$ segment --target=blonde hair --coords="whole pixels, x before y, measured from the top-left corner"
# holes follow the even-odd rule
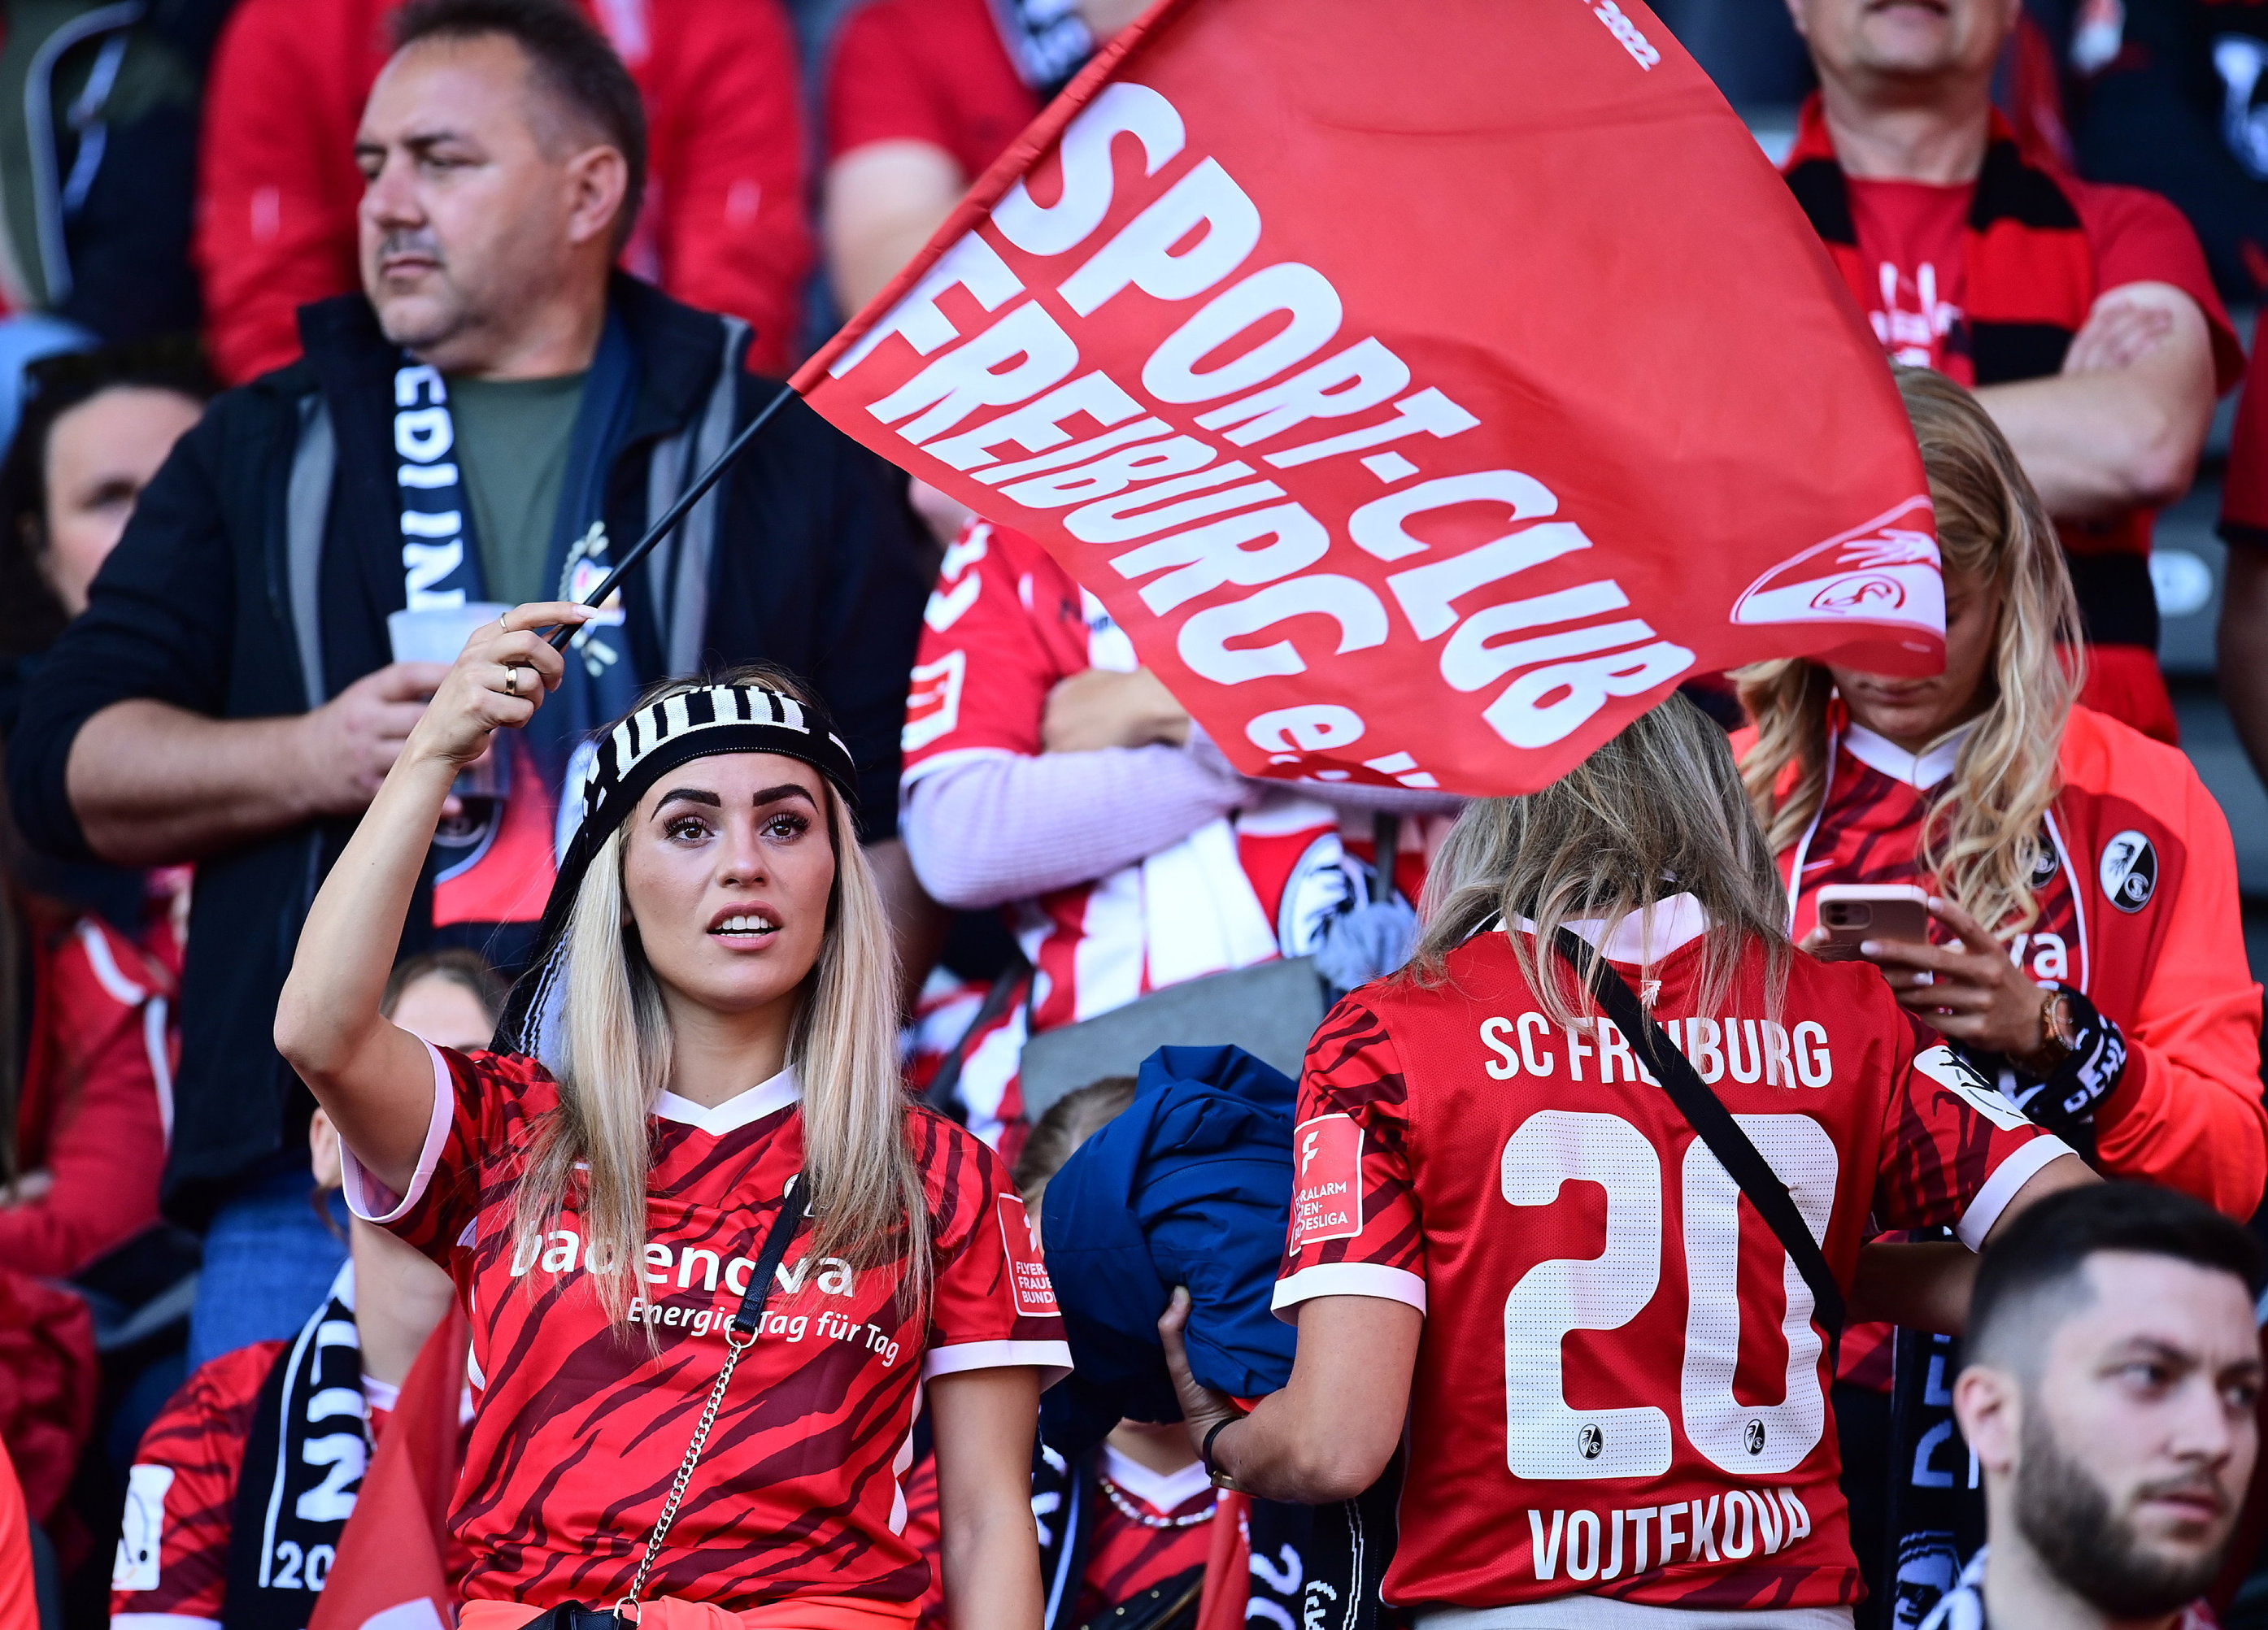
[[[1430,982],[1443,979],[1446,956],[1495,917],[1531,921],[1535,932],[1507,935],[1521,972],[1544,1011],[1562,1025],[1574,1015],[1566,995],[1575,981],[1549,947],[1559,926],[1572,919],[1604,919],[1601,943],[1627,918],[1679,892],[1692,894],[1709,919],[1697,1011],[1719,1007],[1751,947],[1764,951],[1767,1003],[1777,1009],[1790,957],[1779,876],[1748,804],[1723,731],[1683,696],[1675,694],[1632,723],[1553,785],[1525,797],[1474,799],[1466,805],[1432,865],[1424,894],[1424,928],[1410,976]]]
[[[805,1171],[799,1196],[817,1218],[810,1252],[866,1266],[898,1255],[906,1264],[900,1293],[913,1308],[925,1303],[932,1263],[924,1181],[908,1138],[912,1104],[902,1089],[896,1061],[895,957],[880,894],[844,803],[824,776],[819,778],[836,867],[820,954],[805,982],[787,1052],[800,1084]],[[652,1105],[670,1078],[672,1039],[660,985],[627,918],[622,876],[626,822],[595,855],[578,892],[566,932],[567,959],[558,1108],[539,1125],[515,1200],[515,1252],[529,1258],[575,1186],[579,1186],[594,1287],[612,1318],[624,1320],[645,1247]],[[650,690],[637,707],[711,683],[755,685],[813,702],[807,689],[777,670],[751,666],[712,680],[679,680]]]
[[[2030,880],[2042,851],[2042,820],[2058,790],[2058,756],[2064,731],[2084,672],[2076,600],[2056,530],[2003,435],[1969,392],[1933,371],[1903,366],[1893,369],[1923,456],[1946,573],[1998,587],[2001,601],[1989,676],[1992,699],[1959,749],[1953,775],[1924,813],[1919,863],[1936,888],[1990,929],[2006,934],[2029,929],[2039,909]],[[1776,855],[1795,845],[1819,811],[1827,785],[1828,709],[1834,685],[1824,665],[1807,658],[1752,665],[1734,677],[1758,734],[1742,766],[1742,778]]]

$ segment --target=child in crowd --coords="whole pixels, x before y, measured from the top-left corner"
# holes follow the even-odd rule
[[[197,1369],[144,1435],[129,1475],[128,1508],[113,1577],[113,1620],[130,1617],[141,1630],[171,1619],[182,1630],[252,1619],[241,1598],[257,1592],[261,1623],[304,1627],[324,1587],[371,1455],[419,1349],[446,1314],[454,1291],[446,1274],[384,1230],[357,1217],[350,1222],[350,1258],[327,1300],[294,1341],[266,1341],[224,1354]],[[440,1046],[483,1046],[497,1019],[501,981],[473,952],[454,950],[406,960],[392,974],[384,1009],[397,1023]],[[328,1115],[317,1110],[309,1132],[319,1193],[327,1195],[342,1182],[339,1138]]]
[[[1159,1630],[1193,1623],[1221,1502],[1179,1424],[1123,1420],[1096,1450],[1067,1466],[1052,1450],[1043,1450],[1046,1470],[1035,1477],[1033,1509],[1041,1534],[1049,1630],[1099,1624],[1140,1623]],[[1129,1105],[1135,1094],[1135,1078],[1114,1076],[1064,1094],[1035,1121],[1015,1168],[1015,1180],[1035,1219],[1049,1181],[1077,1149]],[[935,1547],[935,1462],[924,1457],[908,1478],[909,1536]],[[922,1630],[940,1630],[948,1622],[940,1581],[923,1601]]]

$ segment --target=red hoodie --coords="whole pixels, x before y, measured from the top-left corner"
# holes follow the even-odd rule
[[[2252,1214],[2268,1181],[2268,1120],[2260,1087],[2261,988],[2248,974],[2233,843],[2227,819],[2184,755],[2103,715],[2080,706],[2073,709],[2059,753],[2060,789],[2049,812],[2055,866],[2039,890],[2043,916],[2012,950],[2036,980],[2078,988],[2124,1032],[2130,1059],[2118,1085],[2095,1109],[2096,1156],[2104,1171],[2180,1188],[2240,1220]],[[1784,876],[1801,864],[1792,931],[1800,937],[1815,926],[1816,890],[1824,884],[1921,882],[1911,868],[1911,828],[1923,804],[1903,782],[1853,759],[1837,708],[1837,745],[1825,813],[1802,841],[1778,857]],[[1735,754],[1746,753],[1753,734],[1734,737]]]
[[[206,96],[193,258],[203,289],[210,348],[222,378],[238,384],[298,356],[297,307],[357,287],[357,209],[364,185],[353,157],[353,139],[369,90],[387,59],[386,21],[397,0],[242,0],[219,40]],[[650,127],[646,204],[623,262],[685,304],[746,319],[756,330],[749,365],[767,374],[786,372],[813,249],[804,211],[803,135],[795,46],[779,0],[580,0],[616,46],[642,92]]]
[[[44,1171],[53,1181],[44,1193],[21,1204],[0,1204],[0,1267],[38,1277],[65,1278],[157,1221],[171,1108],[170,976],[154,960],[94,917],[68,918],[44,906],[31,909],[33,1004],[22,1099],[17,1112],[16,1158],[20,1172]]]

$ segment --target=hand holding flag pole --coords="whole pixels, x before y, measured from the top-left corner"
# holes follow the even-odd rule
[[[623,555],[620,562],[581,603],[594,607],[603,605],[630,572],[718,482],[781,407],[795,393],[792,384],[784,384],[768,404],[743,428],[711,464],[688,488],[663,516]],[[563,650],[579,625],[561,625],[548,638],[554,650]]]

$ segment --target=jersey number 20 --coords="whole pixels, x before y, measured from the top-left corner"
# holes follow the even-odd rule
[[[1502,1196],[1513,1206],[1552,1205],[1567,1181],[1600,1184],[1608,1198],[1604,1252],[1596,1258],[1549,1259],[1532,1267],[1508,1295],[1505,1312],[1507,1465],[1516,1477],[1542,1480],[1661,1476],[1672,1463],[1671,1424],[1665,1411],[1651,1406],[1575,1409],[1565,1400],[1562,1341],[1570,1330],[1615,1330],[1635,1318],[1657,1295],[1663,1256],[1663,1186],[1658,1152],[1636,1127],[1615,1114],[1544,1110],[1528,1119],[1506,1142],[1501,1162]],[[1688,1294],[1679,1394],[1686,1439],[1713,1464],[1734,1475],[1778,1476],[1798,1465],[1822,1437],[1826,1405],[1819,1377],[1820,1338],[1813,1325],[1814,1297],[1792,1258],[1783,1257],[1788,1364],[1782,1402],[1743,1405],[1733,1394],[1742,1314],[1737,1286],[1740,1191],[1705,1144],[1696,1138],[1682,1162],[1683,1239]],[[1792,1192],[1814,1237],[1824,1239],[1837,1177],[1837,1151],[1826,1131],[1807,1115],[1771,1114],[1734,1117]]]

